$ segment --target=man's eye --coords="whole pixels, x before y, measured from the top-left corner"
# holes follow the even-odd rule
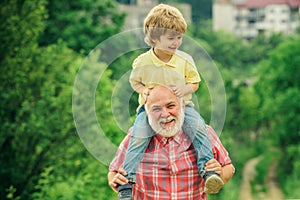
[[[157,112],[161,110],[160,108],[153,108],[152,111]]]
[[[176,106],[172,104],[173,105],[169,105],[168,108],[174,108]]]

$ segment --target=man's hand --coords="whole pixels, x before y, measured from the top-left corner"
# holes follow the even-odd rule
[[[208,171],[213,171],[219,174],[222,179],[224,183],[224,184],[228,182],[231,179],[235,172],[235,169],[233,165],[232,164],[224,165],[226,166],[221,166],[219,162],[215,159],[211,159],[206,163],[205,170]]]
[[[109,172],[108,175],[108,182],[110,187],[116,192],[118,191],[117,188],[119,185],[123,185],[127,183],[128,183],[128,179],[124,176],[127,174],[125,170],[123,169],[119,169],[118,172]]]
[[[222,167],[219,162],[215,159],[212,159],[210,160],[206,163],[205,170],[208,171],[213,171],[219,174],[221,178],[223,174],[222,173]]]

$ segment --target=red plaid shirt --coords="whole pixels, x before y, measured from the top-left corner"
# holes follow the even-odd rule
[[[133,200],[207,200],[207,195],[203,192],[204,188],[204,182],[199,174],[196,162],[196,152],[187,135],[180,133],[168,139],[156,134],[152,139],[146,151],[137,171],[136,184],[133,185]],[[215,158],[223,166],[231,164],[231,160],[228,155],[228,153],[221,143],[218,137],[214,131],[210,126],[207,126],[208,133],[213,147],[213,153]],[[110,171],[117,171],[122,166],[131,135],[131,130],[129,130],[128,134],[120,145],[115,157],[110,166]]]

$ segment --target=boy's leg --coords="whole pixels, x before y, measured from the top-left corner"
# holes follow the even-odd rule
[[[205,123],[203,119],[200,115],[194,108],[190,106],[186,106],[185,117],[183,127],[183,132],[189,136],[193,144],[197,154],[197,163],[200,175],[204,178],[205,182],[205,193],[216,193],[222,188],[224,184],[222,180],[217,173],[213,172],[205,172],[205,166],[206,162],[214,158],[212,151],[212,146],[208,136],[206,127]]]
[[[124,161],[123,166],[124,169],[127,173],[126,177],[129,181],[129,184],[126,184],[118,187],[119,194],[118,195],[118,199],[121,200],[128,200],[132,199],[132,189],[131,184],[135,183],[136,179],[136,171],[138,167],[138,166],[142,159],[145,151],[148,145],[153,134],[152,130],[149,125],[145,111],[143,109],[138,112],[134,125],[132,132],[132,134]]]
[[[197,153],[197,163],[199,170],[200,175],[203,176],[205,171],[204,169],[205,167],[205,163],[211,159],[214,158],[212,151],[212,146],[210,141],[208,137],[207,131],[205,123],[203,119],[200,115],[194,108],[190,106],[186,106],[184,123],[183,126],[183,132],[189,136],[192,142]]]
[[[139,164],[143,157],[145,151],[148,145],[153,134],[151,127],[149,126],[146,114],[144,110],[141,110],[137,115],[133,128],[131,135],[132,134],[127,151],[126,155],[124,160],[123,167],[127,173],[127,178],[128,178],[130,182],[135,182],[136,171]]]

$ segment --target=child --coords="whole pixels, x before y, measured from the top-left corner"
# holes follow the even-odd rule
[[[192,57],[186,53],[178,50],[182,42],[182,37],[186,30],[187,25],[180,11],[174,7],[164,4],[159,4],[150,11],[144,21],[145,42],[153,48],[142,54],[135,59],[130,77],[130,83],[133,89],[139,93],[139,102],[140,106],[137,110],[137,114],[132,133],[132,138],[124,162],[123,166],[127,174],[126,176],[130,183],[118,187],[119,195],[119,199],[131,199],[131,184],[135,183],[136,170],[140,162],[152,136],[154,134],[148,123],[147,117],[145,113],[144,106],[147,99],[147,95],[153,86],[160,84],[170,86],[178,97],[182,97],[186,102],[185,117],[183,127],[183,132],[189,136],[197,153],[197,162],[199,173],[203,178],[205,182],[205,193],[216,193],[222,188],[224,183],[217,173],[213,172],[206,172],[204,168],[207,161],[213,158],[211,143],[208,138],[205,123],[203,119],[193,107],[192,99],[192,93],[197,90],[200,79]]]

